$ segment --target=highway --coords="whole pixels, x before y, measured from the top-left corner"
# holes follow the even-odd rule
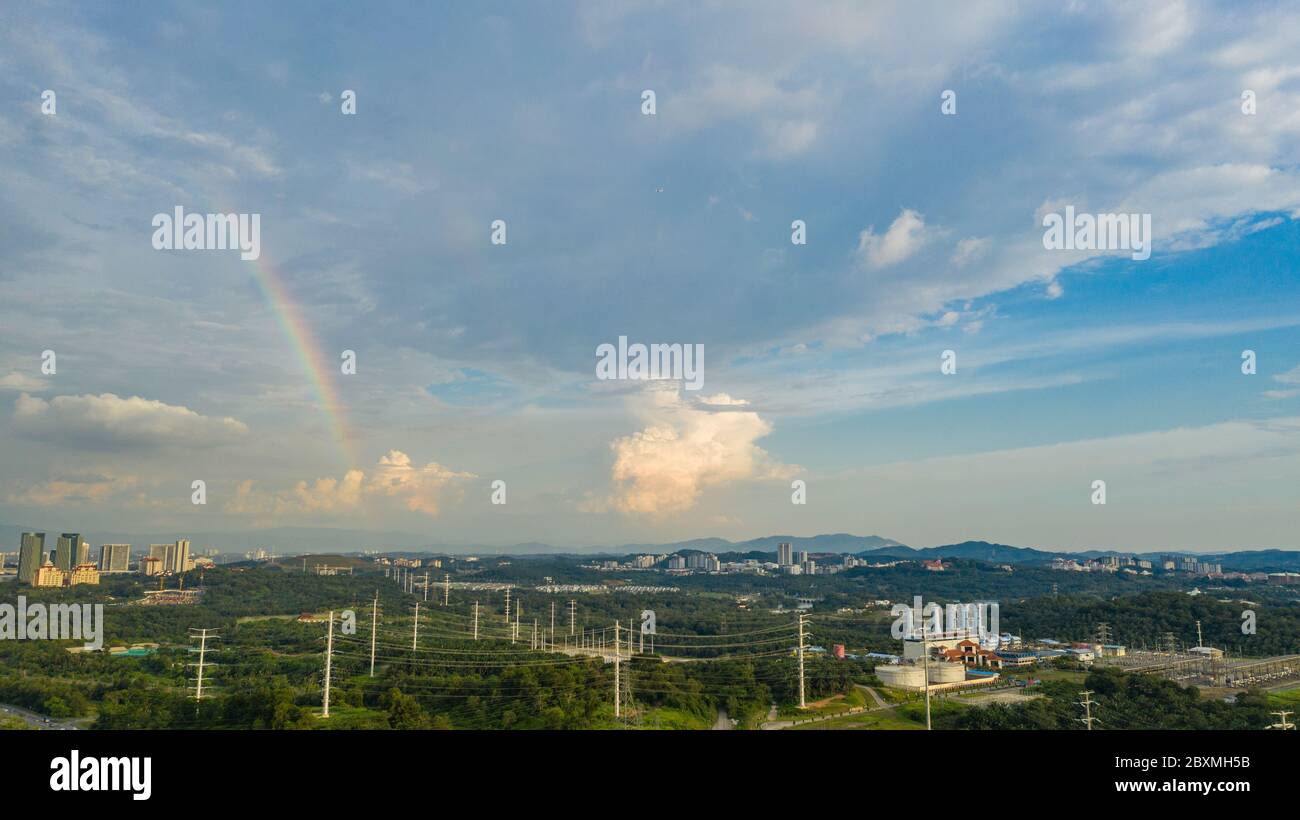
[[[83,727],[79,724],[85,719],[58,719],[50,718],[14,705],[0,704],[0,716],[20,718],[33,728],[43,730],[78,730]]]

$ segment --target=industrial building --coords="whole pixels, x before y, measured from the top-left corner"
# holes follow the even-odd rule
[[[986,685],[998,679],[997,673],[985,673],[968,677],[967,668],[964,664],[941,661],[933,661],[928,664],[929,689],[942,691],[976,685]],[[874,672],[885,686],[910,691],[922,691],[926,689],[927,669],[923,664],[900,663],[876,665]]]

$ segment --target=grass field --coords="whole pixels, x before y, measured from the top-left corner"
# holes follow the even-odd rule
[[[1300,685],[1296,688],[1278,691],[1270,692],[1268,696],[1270,706],[1275,706],[1279,708],[1286,709],[1300,710]]]
[[[653,707],[646,709],[633,724],[643,729],[685,730],[706,730],[711,728],[712,722],[686,711],[664,707]]]
[[[792,719],[838,713],[848,709],[867,705],[868,696],[859,689],[855,688],[847,694],[837,695],[817,701],[809,702],[807,708],[801,709],[793,705],[784,705],[778,709],[778,719]]]
[[[925,708],[923,702],[909,704],[892,709],[874,711],[850,716],[794,726],[789,730],[813,730],[828,729],[851,730],[863,729],[886,730],[912,730],[925,728]],[[932,717],[943,713],[971,708],[958,702],[944,701],[933,701],[931,707]]]

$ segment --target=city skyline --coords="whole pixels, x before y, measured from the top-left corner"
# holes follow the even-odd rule
[[[938,30],[923,9],[756,5],[743,15],[719,6],[567,4],[545,9],[403,8],[399,16],[321,7],[308,20],[237,2],[221,12],[181,3],[160,19],[146,9],[11,8],[0,13],[0,139],[12,172],[0,199],[0,434],[0,524],[55,533],[252,532],[281,526],[424,534],[430,543],[551,544],[558,549],[794,533],[872,533],[920,548],[974,539],[1051,550],[1298,549],[1295,487],[1300,485],[1300,215],[1298,11],[1260,3],[1242,16],[1172,1],[1152,7],[1075,3],[1047,17],[1030,9],[956,9]],[[177,212],[259,214],[256,253],[154,249],[155,217]],[[1051,249],[1044,219],[1075,213],[1147,216],[1146,248]],[[636,344],[681,345],[698,381],[621,379]]]

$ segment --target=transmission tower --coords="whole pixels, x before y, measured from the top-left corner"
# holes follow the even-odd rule
[[[1106,645],[1111,643],[1111,633],[1109,624],[1106,622],[1101,622],[1096,626],[1097,641],[1099,644]]]
[[[204,673],[206,665],[211,665],[206,662],[206,641],[210,638],[217,641],[220,637],[214,633],[218,631],[214,629],[201,629],[191,628],[189,631],[191,639],[198,638],[199,642],[199,648],[190,647],[189,652],[198,652],[198,662],[186,665],[197,667],[197,675],[195,679],[195,701],[201,701],[203,695]]]
[[[417,648],[418,630],[418,625],[419,607],[420,603],[418,600],[415,604],[413,623],[413,634],[412,649],[414,652]]]
[[[614,715],[616,719],[621,718],[620,664],[620,658],[618,649],[619,635],[619,624],[616,619],[614,627],[615,631],[614,678]]]
[[[1268,728],[1272,729],[1289,730],[1295,730],[1297,725],[1286,720],[1294,712],[1288,711],[1278,711],[1270,713],[1279,717],[1279,722],[1270,725]]]
[[[378,608],[378,591],[376,590],[372,605],[372,628],[370,652],[370,667],[369,676],[374,677],[376,642],[377,614]]]
[[[332,609],[329,613],[327,640],[323,703],[323,717],[328,719],[329,715],[332,663],[333,623],[333,617],[334,613]]]
[[[1091,715],[1091,708],[1096,702],[1090,700],[1090,695],[1094,693],[1090,689],[1080,693],[1084,700],[1075,703],[1084,707],[1085,717],[1076,720],[1085,724],[1088,730],[1092,730],[1094,722],[1100,723],[1101,721]]]
[[[801,709],[806,708],[805,691],[805,675],[804,660],[805,646],[804,615],[801,611],[798,616],[798,631],[799,637],[798,660],[799,684],[799,700]]]

